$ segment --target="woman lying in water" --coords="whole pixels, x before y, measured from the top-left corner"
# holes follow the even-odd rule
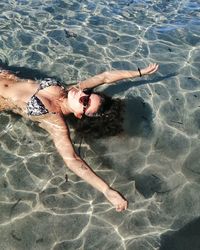
[[[90,124],[95,130],[95,134],[100,128],[104,133],[113,135],[122,131],[122,114],[120,114],[120,99],[112,99],[100,93],[88,91],[88,89],[92,89],[102,84],[109,84],[123,79],[139,77],[152,74],[158,69],[158,64],[151,64],[146,68],[135,71],[129,71],[121,70],[117,71],[105,72],[80,82],[76,85],[71,86],[66,89],[58,82],[52,79],[46,79],[39,81],[21,79],[9,71],[0,69],[0,111],[9,110],[34,121],[39,122],[39,126],[49,132],[59,153],[70,170],[87,182],[92,186],[104,194],[107,199],[114,205],[117,211],[124,211],[127,207],[127,201],[116,191],[110,187],[107,183],[94,173],[94,171],[89,167],[85,161],[78,156],[73,147],[70,137],[69,130],[67,126],[65,117],[72,114],[80,120],[79,130],[84,128],[88,134],[90,130]]]

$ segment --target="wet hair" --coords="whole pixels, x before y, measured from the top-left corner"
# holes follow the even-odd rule
[[[80,119],[75,118],[73,114],[67,117],[67,121],[75,128],[76,133],[81,136],[91,138],[100,138],[109,136],[113,136],[119,134],[123,132],[123,117],[124,105],[123,100],[122,100],[118,98],[112,98],[100,92],[92,92],[95,94],[99,95],[101,99],[101,104],[97,112],[91,117],[85,115]]]

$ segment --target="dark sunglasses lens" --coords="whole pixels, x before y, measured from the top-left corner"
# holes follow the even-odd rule
[[[92,93],[92,89],[90,88],[85,88],[87,89],[83,89],[83,93],[87,95],[91,95]]]

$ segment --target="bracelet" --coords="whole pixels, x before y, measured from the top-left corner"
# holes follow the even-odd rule
[[[142,77],[141,71],[139,67],[138,68],[139,76]]]

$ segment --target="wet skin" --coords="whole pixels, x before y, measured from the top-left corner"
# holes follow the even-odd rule
[[[66,91],[57,86],[51,86],[41,90],[37,94],[37,96],[48,110],[50,113],[44,115],[34,116],[27,115],[26,105],[38,88],[38,84],[36,81],[20,79],[13,74],[7,71],[0,71],[0,111],[6,110],[10,110],[23,116],[39,123],[39,126],[46,130],[50,135],[54,143],[56,148],[63,159],[68,168],[93,187],[102,192],[107,199],[115,207],[116,211],[120,212],[127,209],[128,202],[120,193],[113,189],[89,167],[87,163],[77,155],[72,144],[68,127],[63,118],[63,116],[72,113],[78,118],[82,117],[84,110],[84,106],[81,100],[82,97],[87,96],[82,90],[86,88],[93,88],[103,84],[109,84],[123,79],[140,77],[140,74],[145,75],[150,75],[157,71],[159,65],[155,64],[152,64],[147,67],[138,71],[125,71],[127,70],[105,72],[85,80],[68,90],[68,98],[66,98]],[[89,116],[93,115],[99,108],[101,101],[101,97],[95,94],[91,94],[88,99],[87,108],[84,113]]]

